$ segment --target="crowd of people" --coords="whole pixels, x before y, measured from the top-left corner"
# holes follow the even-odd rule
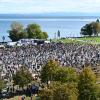
[[[27,67],[30,71],[30,72],[34,73],[38,73],[40,72],[43,65],[46,64],[47,61],[51,59],[58,61],[58,63],[62,66],[68,67],[72,67],[79,71],[83,68],[85,64],[89,64],[94,68],[96,68],[100,63],[100,46],[98,45],[87,44],[73,43],[69,43],[65,44],[61,43],[44,43],[46,44],[38,45],[31,45],[18,47],[6,48],[1,48],[0,51],[0,63],[1,73],[3,77],[7,78],[11,78],[14,73],[16,73],[16,70],[20,69],[21,66],[27,66]]]

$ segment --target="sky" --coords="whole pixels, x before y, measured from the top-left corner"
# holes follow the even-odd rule
[[[0,13],[17,13],[21,14],[24,13],[22,14],[27,13],[25,14],[32,13],[48,13],[63,12],[70,13],[68,12],[73,12],[88,13],[99,13],[100,9],[100,0],[0,0]]]

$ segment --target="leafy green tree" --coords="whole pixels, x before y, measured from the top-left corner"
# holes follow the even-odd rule
[[[97,37],[100,32],[100,22],[98,18],[96,21],[95,27],[96,29],[96,35]]]
[[[43,39],[47,39],[48,37],[48,36],[47,32],[42,32],[43,36],[42,40]]]
[[[55,81],[54,83],[54,81],[50,83],[48,87],[42,90],[39,94],[39,95],[41,99],[42,100],[77,100],[77,96],[78,94],[76,86],[73,84],[69,84],[57,82]]]
[[[41,91],[39,92],[39,96],[41,99],[39,100],[54,100],[54,91],[62,84],[60,82],[52,81],[51,83],[50,81],[50,85],[49,83],[47,87],[45,85],[45,88]]]
[[[17,41],[21,39],[27,38],[28,36],[23,27],[23,25],[17,22],[13,22],[11,25],[11,30],[7,31],[9,32],[9,36],[12,41]]]
[[[13,22],[11,25],[11,29],[14,30],[18,30],[16,31],[21,30],[23,29],[23,25],[18,22]]]
[[[96,77],[94,73],[91,69],[92,68],[86,67],[88,68],[84,68],[82,72],[80,73],[79,78],[78,87],[79,93],[78,100],[97,100],[98,96],[97,98],[97,92],[98,90],[96,82]]]
[[[47,39],[48,37],[47,33],[46,32],[42,32],[41,27],[37,24],[29,24],[26,29],[26,30],[28,34],[28,38],[41,39]]]
[[[26,29],[24,29],[23,25],[17,22],[13,22],[11,25],[11,30],[7,31],[9,32],[9,36],[12,41],[17,41],[21,39],[29,38],[38,39],[47,39],[48,38],[48,34],[46,32],[42,32],[40,26],[37,24],[29,24]]]
[[[49,89],[43,89],[43,90],[39,92],[39,94],[40,100],[53,100],[53,90]]]
[[[54,76],[58,67],[58,63],[56,61],[50,60],[43,66],[41,73],[41,78],[42,82],[54,81],[52,80],[54,80]]]
[[[77,94],[78,96],[77,89],[74,84],[61,84],[54,90],[53,99],[54,100],[77,100]]]
[[[92,22],[88,24],[87,24],[81,28],[81,30],[80,34],[86,36],[94,36],[92,35],[97,36],[98,36],[98,35],[100,32],[100,23],[98,19],[97,20],[96,22]]]
[[[2,79],[1,75],[2,71],[2,66],[0,66],[0,94],[2,90],[2,89],[6,87],[6,82]]]
[[[63,83],[70,82],[77,82],[78,80],[78,78],[76,72],[73,68],[64,67],[60,67],[60,69],[59,67],[57,71],[56,69],[55,77],[55,81],[59,81]]]
[[[81,33],[79,34],[86,36],[92,36],[93,34],[93,30],[91,24],[87,24],[81,28]]]
[[[41,32],[40,26],[37,24],[29,24],[26,29],[26,30],[28,34],[28,38],[35,38],[36,39],[38,34],[42,33]]]
[[[23,87],[28,85],[28,84],[32,82],[32,75],[28,70],[27,68],[22,66],[20,70],[17,71],[15,75],[13,75],[13,77],[14,85],[18,85],[23,88]]]
[[[0,94],[3,88],[5,88],[6,84],[5,84],[4,80],[0,79]]]
[[[90,24],[92,28],[92,35],[97,36],[98,32],[97,34],[97,27],[98,23],[97,22],[94,22],[90,23]]]
[[[98,36],[98,35],[100,32],[100,24],[98,18],[96,22],[94,22],[90,23],[91,27],[92,27],[92,31],[94,36]]]

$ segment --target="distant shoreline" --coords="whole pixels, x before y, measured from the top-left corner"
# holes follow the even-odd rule
[[[94,15],[90,16],[85,16],[87,15],[84,16],[80,15],[82,16],[76,15],[78,16],[74,15],[64,15],[56,14],[58,15],[54,14],[46,14],[48,15],[42,14],[0,14],[0,19],[3,18],[1,19],[15,18],[23,18],[21,19],[26,18],[37,18],[35,19],[42,18],[57,18],[62,19],[60,18],[67,19],[80,19],[78,18],[83,19],[89,19],[87,18],[91,19],[95,19],[100,18],[100,16],[92,16]]]

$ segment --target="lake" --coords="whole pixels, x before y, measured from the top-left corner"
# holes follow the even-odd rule
[[[97,18],[95,17],[76,17],[78,18],[74,17],[76,18],[72,17],[67,17],[61,18],[57,17],[56,19],[56,17],[52,18],[54,17],[50,18],[51,17],[47,18],[43,18],[25,17],[11,16],[10,14],[10,18],[8,15],[8,17],[5,15],[1,16],[0,17],[0,41],[2,41],[2,36],[5,36],[6,37],[6,41],[7,41],[11,40],[8,38],[8,34],[9,35],[7,31],[10,29],[10,26],[12,22],[16,21],[22,23],[24,26],[25,28],[28,24],[35,23],[36,23],[40,25],[42,30],[48,33],[49,37],[50,38],[54,38],[54,33],[58,33],[57,32],[59,29],[61,33],[61,37],[76,37],[80,36],[80,31],[81,27],[88,23],[90,23],[92,21],[96,21]]]

